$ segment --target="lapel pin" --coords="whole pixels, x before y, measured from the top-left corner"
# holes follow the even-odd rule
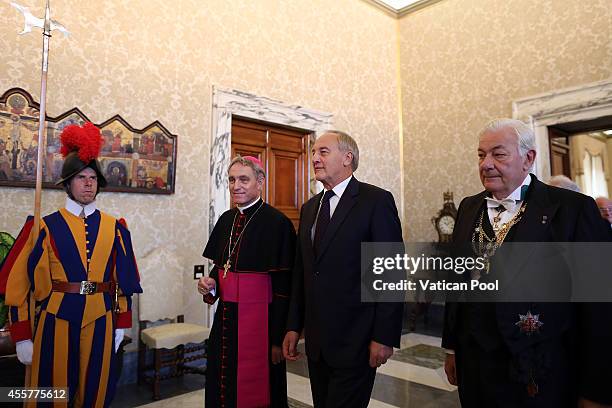
[[[541,222],[542,224],[546,224],[547,222],[548,217],[545,215],[542,216],[542,220]]]

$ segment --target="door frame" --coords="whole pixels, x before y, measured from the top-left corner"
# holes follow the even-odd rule
[[[513,118],[521,120],[533,128],[535,135],[537,152],[535,170],[536,175],[541,179],[545,180],[549,178],[551,173],[550,156],[550,149],[548,133],[548,126],[565,123],[595,119],[600,117],[612,115],[612,79],[600,81],[569,88],[561,89],[515,100],[512,104],[513,112]]]

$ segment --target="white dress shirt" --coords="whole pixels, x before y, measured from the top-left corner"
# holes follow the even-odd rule
[[[333,215],[342,195],[346,189],[349,183],[352,178],[352,175],[346,179],[338,184],[333,188],[334,195],[330,199],[330,220]]]
[[[500,218],[497,224],[500,228],[504,224],[510,221],[518,212],[520,208],[522,203],[521,196],[521,191],[522,187],[530,185],[531,181],[531,176],[532,175],[528,174],[520,186],[503,200],[514,200],[515,204],[512,208],[507,209],[500,214],[497,209],[498,204],[493,204],[494,199],[487,198],[488,203],[488,214],[491,225],[494,226],[494,218],[499,214]]]
[[[346,189],[349,183],[353,176],[351,174],[350,176],[335,186],[332,190],[335,194],[329,199],[330,209],[330,221],[332,217],[339,202],[341,197]],[[311,228],[311,240],[314,240],[315,229],[322,201],[323,195],[319,203],[318,208],[317,215],[313,224]]]
[[[66,197],[66,201],[65,206],[66,210],[78,217],[81,213],[83,210],[86,217],[87,217],[93,213],[97,209],[96,202],[94,201],[84,206],[80,204],[68,197]]]

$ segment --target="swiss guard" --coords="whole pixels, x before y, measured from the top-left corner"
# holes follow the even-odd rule
[[[131,295],[142,291],[129,232],[123,219],[119,220],[99,210],[96,205],[96,195],[107,184],[97,160],[103,140],[97,127],[90,123],[66,126],[60,136],[64,161],[60,180],[55,184],[62,185],[67,195],[64,208],[42,218],[35,243],[32,216],[28,219],[0,270],[0,293],[5,292],[9,313],[11,335],[16,345],[18,359],[24,364],[31,365],[30,387],[54,387],[67,389],[67,405],[77,407],[108,407],[114,396],[117,382],[115,354],[123,337],[124,329],[131,327]],[[36,406],[37,402],[30,402],[27,406]]]

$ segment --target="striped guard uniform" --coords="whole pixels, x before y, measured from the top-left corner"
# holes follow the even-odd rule
[[[30,387],[65,387],[69,389],[69,405],[77,407],[108,407],[114,395],[117,381],[114,333],[115,328],[131,328],[131,294],[142,292],[129,232],[124,223],[96,209],[87,218],[80,218],[64,208],[43,218],[40,224],[40,232],[34,246],[31,237],[33,221],[30,216],[0,270],[0,293],[6,292],[6,304],[11,306],[9,312],[11,334],[15,342],[32,338],[34,345]],[[119,287],[119,313],[113,316],[114,293],[105,292],[86,295],[52,291],[52,281],[79,282],[86,280],[97,282],[115,281]]]

